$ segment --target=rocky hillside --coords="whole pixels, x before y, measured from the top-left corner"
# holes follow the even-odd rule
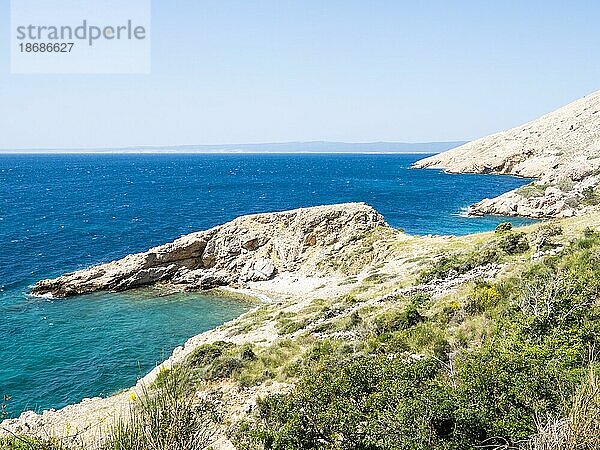
[[[350,243],[357,241],[364,233],[377,227],[387,227],[382,216],[371,207],[363,203],[346,204],[299,209],[283,212],[243,216],[223,225],[207,230],[186,235],[170,243],[150,249],[146,252],[130,255],[120,260],[67,274],[56,279],[39,281],[32,289],[33,295],[50,295],[54,297],[64,297],[102,290],[120,291],[160,283],[168,283],[184,290],[208,289],[223,286],[243,287],[246,283],[271,280],[278,274],[287,272],[317,274],[324,271],[316,267],[323,258],[334,255]]]
[[[485,137],[440,154],[418,161],[413,167],[441,169],[455,173],[487,173],[508,174],[539,179],[531,185],[511,192],[494,199],[487,199],[470,207],[473,214],[521,215],[538,218],[571,216],[583,213],[598,202],[596,190],[600,180],[600,90],[524,125]]]

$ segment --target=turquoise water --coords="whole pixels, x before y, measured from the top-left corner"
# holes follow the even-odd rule
[[[0,331],[0,394],[11,394],[10,410],[15,414],[27,409],[57,408],[86,397],[108,394],[129,386],[191,336],[220,324],[246,311],[247,304],[200,295],[160,296],[152,292],[120,294],[100,294],[52,301],[28,297],[28,287],[40,279],[118,258],[174,239],[185,233],[208,228],[244,214],[350,201],[366,201],[383,213],[390,224],[416,234],[462,234],[493,229],[503,218],[467,218],[460,216],[461,209],[482,198],[495,196],[529,181],[512,177],[444,174],[438,171],[409,169],[411,163],[425,155],[253,155],[0,155],[0,312],[3,322]],[[528,221],[512,219],[516,225]]]
[[[58,408],[85,397],[106,395],[132,385],[156,365],[168,357],[176,346],[183,344],[189,337],[217,326],[243,313],[250,307],[249,303],[191,294],[176,294],[160,296],[150,291],[133,291],[128,293],[116,294],[100,293],[63,300],[48,300],[37,298],[28,298],[0,309],[4,321],[3,328],[3,366],[0,370],[2,391],[11,394],[10,409],[14,413],[27,409]]]

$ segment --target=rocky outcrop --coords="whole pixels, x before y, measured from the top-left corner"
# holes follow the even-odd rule
[[[349,203],[337,205],[313,207],[283,212],[243,216],[223,225],[204,231],[189,234],[167,244],[105,264],[67,274],[55,279],[39,281],[32,289],[33,295],[50,295],[54,297],[65,297],[103,290],[120,291],[160,283],[170,283],[186,290],[208,289],[220,286],[244,286],[246,282],[270,280],[279,272],[298,271],[316,271],[317,260],[348,242],[354,241],[365,232],[379,226],[387,226],[382,216],[371,207],[363,203]]]
[[[565,217],[582,214],[596,202],[596,192],[600,182],[600,91],[594,93],[524,125],[477,140],[440,154],[421,160],[414,164],[414,168],[433,168],[455,173],[485,173],[508,174],[539,179],[527,189],[519,189],[493,199],[488,199],[471,206],[470,213],[478,214],[522,215],[536,218],[549,217]]]

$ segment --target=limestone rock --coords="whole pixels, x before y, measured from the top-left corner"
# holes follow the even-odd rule
[[[326,254],[334,242],[349,242],[362,236],[368,231],[376,227],[387,227],[382,216],[370,206],[363,203],[349,203],[337,205],[312,207],[282,212],[243,216],[223,225],[184,236],[170,243],[102,265],[64,275],[56,279],[39,281],[32,289],[32,294],[64,297],[102,290],[120,291],[160,283],[172,283],[186,290],[203,289],[271,279],[277,272],[303,270],[316,271],[316,260]]]
[[[600,170],[600,90],[533,121],[506,131],[494,134],[417,162],[412,167],[441,169],[455,173],[487,173],[508,174],[539,179],[539,186],[544,187],[539,197],[524,196],[518,189],[493,199],[487,199],[472,206],[470,212],[482,214],[522,215],[536,218],[547,217],[566,217],[577,214],[583,214],[587,209],[586,195],[581,193],[586,189],[600,189],[598,174]]]
[[[253,281],[266,281],[272,278],[275,273],[275,267],[272,261],[268,259],[261,258],[257,260],[252,261],[248,261],[244,266],[241,272],[240,278],[242,282]]]

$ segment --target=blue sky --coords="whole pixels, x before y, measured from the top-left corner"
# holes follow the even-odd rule
[[[377,141],[402,141],[469,140],[522,123],[600,88],[600,42],[597,31],[600,3],[589,1],[352,1],[311,1],[154,0],[152,16],[152,74],[144,75],[10,75],[8,36],[0,47],[0,149],[40,147],[84,147],[237,143],[318,140],[358,142]],[[0,29],[9,29],[9,0],[0,0]]]

